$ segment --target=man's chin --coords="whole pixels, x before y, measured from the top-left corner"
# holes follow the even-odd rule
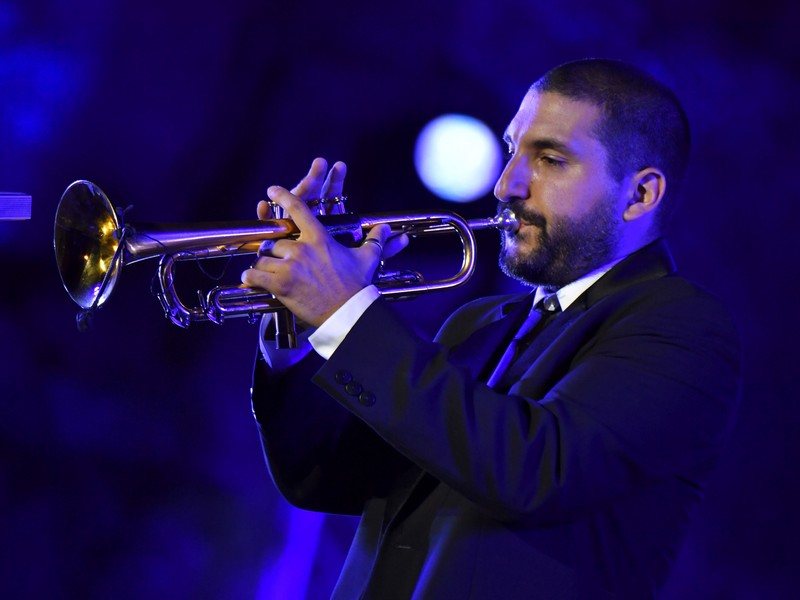
[[[504,247],[504,252],[510,259],[518,261],[527,259],[539,252],[540,248],[539,237],[534,229],[528,232],[519,231],[515,233],[505,234]]]
[[[526,267],[515,261],[509,261],[507,256],[501,256],[499,263],[501,271],[508,277],[515,280],[524,285],[529,286],[539,285],[535,281],[535,279]]]

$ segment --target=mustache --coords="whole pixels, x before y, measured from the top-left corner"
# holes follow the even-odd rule
[[[537,226],[543,230],[546,228],[547,220],[541,215],[529,209],[522,200],[514,200],[506,204],[502,203],[498,203],[498,214],[502,209],[507,208],[513,211],[515,215],[519,220],[531,225]]]

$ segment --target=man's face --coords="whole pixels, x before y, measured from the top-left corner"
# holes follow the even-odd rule
[[[500,266],[506,274],[529,284],[560,287],[616,258],[626,201],[620,183],[614,181],[606,171],[606,150],[592,133],[601,111],[591,103],[569,99],[558,94],[529,92],[506,130],[505,138],[508,144],[509,160],[495,187],[496,197],[515,212],[521,224],[517,233],[503,233]]]

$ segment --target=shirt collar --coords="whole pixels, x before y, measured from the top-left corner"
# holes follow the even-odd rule
[[[598,280],[625,257],[621,257],[610,262],[590,272],[578,279],[564,286],[556,291],[560,307],[563,311]],[[553,289],[542,286],[536,287],[533,305],[536,306],[540,300],[553,293]]]

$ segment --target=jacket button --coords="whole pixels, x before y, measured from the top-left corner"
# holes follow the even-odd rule
[[[340,370],[335,373],[335,381],[340,384],[344,385],[350,383],[353,379],[352,375],[349,371],[345,370]]]
[[[358,396],[362,393],[363,389],[362,385],[355,381],[351,381],[345,385],[345,389],[346,393],[352,396]]]
[[[372,406],[376,403],[376,398],[373,393],[368,391],[364,391],[359,395],[358,399],[359,403],[365,406]]]

